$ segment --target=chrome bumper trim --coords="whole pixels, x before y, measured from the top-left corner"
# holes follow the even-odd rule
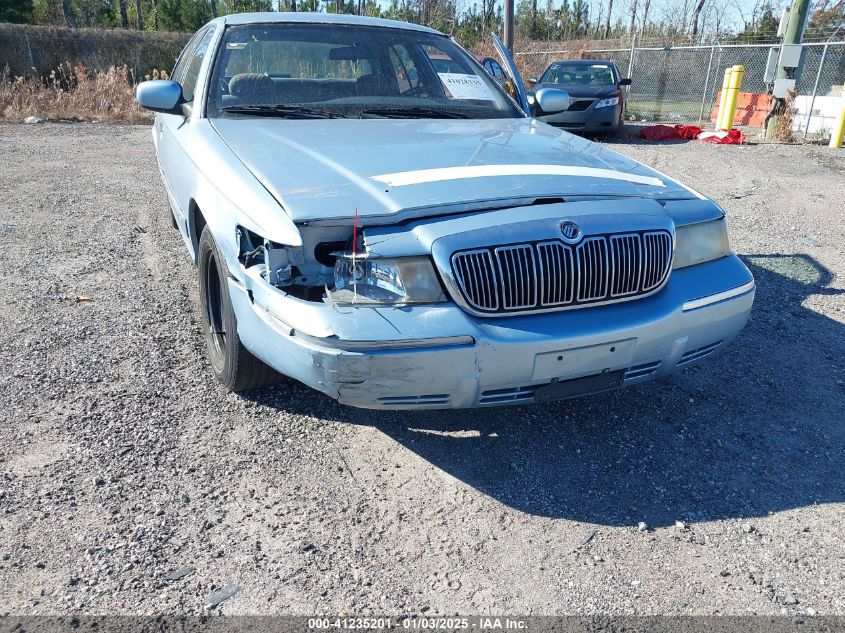
[[[406,349],[431,348],[462,346],[475,344],[475,339],[471,336],[458,336],[400,340],[368,341],[363,340],[353,341],[340,339],[336,337],[322,338],[312,336],[293,330],[293,337],[307,343],[321,347],[335,349],[343,351],[372,351]]]
[[[739,296],[753,290],[756,283],[752,280],[741,286],[718,293],[693,300],[685,302],[682,307],[682,311],[686,312],[694,310],[719,302]]]

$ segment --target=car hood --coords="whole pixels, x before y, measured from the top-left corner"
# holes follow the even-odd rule
[[[618,93],[619,89],[615,86],[602,85],[568,84],[556,84],[550,83],[548,84],[539,84],[534,87],[533,92],[540,88],[553,88],[566,91],[571,97],[578,98],[602,98],[612,96]]]
[[[531,119],[457,120],[336,119],[299,121],[263,118],[222,118],[211,121],[228,146],[296,222],[352,218],[356,210],[362,222],[395,221],[401,217],[431,215],[485,207],[494,208],[538,198],[628,196],[666,199],[695,197],[691,191],[650,168],[599,145]]]

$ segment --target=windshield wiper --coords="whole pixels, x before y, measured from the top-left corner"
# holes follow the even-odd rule
[[[248,105],[233,105],[221,107],[221,111],[234,114],[242,114],[262,116],[271,116],[283,118],[319,119],[340,118],[346,118],[342,114],[330,111],[300,106],[293,106],[282,104],[250,104]]]
[[[381,108],[365,109],[361,111],[362,118],[367,115],[374,117],[393,118],[442,118],[467,119],[466,115],[461,113],[445,110],[429,108],[421,108],[417,107],[401,108]]]

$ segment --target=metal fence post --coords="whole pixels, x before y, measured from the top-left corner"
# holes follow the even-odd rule
[[[815,80],[813,91],[804,127],[803,138],[806,139],[812,115],[814,105],[816,98],[822,70],[824,66],[829,44],[829,40],[824,46]]]
[[[627,76],[630,79],[632,76],[634,65],[635,48],[637,35],[636,29],[632,35]],[[622,116],[624,120],[627,113],[630,97],[631,86],[629,85],[625,87],[625,98]]]
[[[709,79],[711,71],[714,53],[718,40],[717,40],[712,43],[709,59],[705,81],[702,96],[698,125],[700,128],[703,122],[703,114],[705,106],[706,97],[709,85]]]
[[[634,31],[631,42],[631,46],[630,50],[628,72],[627,77],[632,77],[634,65],[635,48],[637,36],[637,31]]]
[[[829,45],[832,40],[845,25],[840,24],[825,42],[821,58],[819,64],[817,75],[815,80],[813,92],[808,112],[803,135],[803,138],[806,139],[812,115],[813,108],[817,93],[821,74],[827,54]]]
[[[28,55],[30,68],[34,70],[35,66],[31,46],[29,37],[27,33],[24,33],[24,36],[26,44]]]

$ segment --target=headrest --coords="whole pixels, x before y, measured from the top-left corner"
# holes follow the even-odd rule
[[[265,74],[257,73],[242,73],[232,77],[229,83],[229,93],[235,96],[242,96],[248,94],[254,94],[261,91],[272,90],[274,86],[273,80]]]

